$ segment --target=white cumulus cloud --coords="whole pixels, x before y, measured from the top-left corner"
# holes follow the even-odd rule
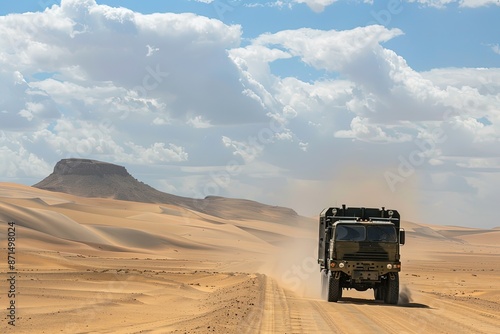
[[[293,0],[294,2],[299,3],[304,3],[315,12],[322,12],[324,9],[332,4],[338,0]]]

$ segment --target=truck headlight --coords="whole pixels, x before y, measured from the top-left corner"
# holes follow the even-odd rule
[[[393,268],[393,265],[389,263],[388,265],[387,263],[387,269],[389,269],[389,270]]]
[[[346,267],[345,266],[345,265],[342,261],[340,264],[339,262],[339,267],[342,268]]]

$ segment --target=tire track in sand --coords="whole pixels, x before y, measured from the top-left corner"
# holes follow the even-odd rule
[[[303,298],[297,296],[292,292],[284,289],[276,283],[274,279],[267,277],[265,279],[265,293],[262,316],[260,326],[259,333],[290,333],[294,334],[303,333],[325,333],[323,332],[344,333],[335,324],[327,313],[321,308],[316,300]]]

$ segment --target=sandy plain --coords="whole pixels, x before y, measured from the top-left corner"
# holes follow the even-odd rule
[[[371,291],[364,292],[348,291],[339,303],[327,303],[319,298],[319,272],[316,262],[316,218],[309,225],[292,226],[262,220],[227,220],[174,206],[77,197],[10,183],[0,183],[0,285],[1,333],[498,333],[500,326],[500,229],[485,230],[450,226],[435,226],[406,222],[407,242],[402,249],[401,296],[399,306],[390,306],[374,301]],[[15,298],[8,297],[9,277],[7,240],[8,222],[15,222]],[[9,325],[8,308],[13,298],[16,306],[15,326]]]

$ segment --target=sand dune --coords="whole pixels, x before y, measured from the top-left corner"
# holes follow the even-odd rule
[[[492,231],[480,231],[471,233],[463,234],[457,237],[458,238],[470,244],[483,245],[487,245],[498,246],[500,241],[500,231],[496,230]]]
[[[17,228],[16,251],[18,290],[16,301],[19,306],[15,331],[2,319],[1,329],[17,333],[301,333],[424,332],[467,332],[494,333],[500,326],[500,231],[448,226],[436,226],[404,221],[403,225],[407,232],[407,244],[403,246],[401,282],[407,298],[401,307],[391,307],[375,302],[369,293],[347,291],[345,301],[338,303],[326,303],[319,298],[319,276],[316,260],[316,220],[304,218],[299,222],[290,211],[292,224],[277,220],[276,211],[262,211],[253,219],[241,219],[241,206],[235,208],[235,219],[230,219],[229,207],[224,207],[224,214],[212,215],[172,204],[144,203],[95,198],[85,198],[8,183],[0,183],[0,238],[5,245],[6,222],[15,220]],[[6,293],[0,293],[0,307],[7,308]],[[2,245],[1,264],[6,264],[6,248]]]
[[[79,198],[74,196],[61,194],[57,197],[51,192],[10,184],[2,184],[0,207],[0,218],[4,221],[16,221],[19,227],[43,233],[47,236],[38,240],[58,238],[62,241],[78,242],[94,248],[119,251],[130,250],[147,253],[161,249],[165,251],[165,256],[170,256],[172,252],[183,248],[186,252],[211,249],[223,251],[236,248],[253,249],[260,254],[262,248],[272,248],[271,244],[238,226],[241,222],[234,223],[225,219],[191,211],[184,208],[172,206],[166,211],[164,206],[152,204],[100,199]],[[258,229],[258,223],[248,223],[254,230]],[[49,250],[58,250],[49,243],[45,248]],[[54,204],[50,205],[41,198],[48,199]],[[266,223],[274,227],[275,223]]]
[[[17,225],[23,227],[34,230],[62,239],[84,242],[104,243],[106,241],[83,225],[76,222],[63,214],[53,211],[41,209],[33,209],[28,207],[15,205],[4,203],[0,203],[0,209],[4,221],[15,221]]]

